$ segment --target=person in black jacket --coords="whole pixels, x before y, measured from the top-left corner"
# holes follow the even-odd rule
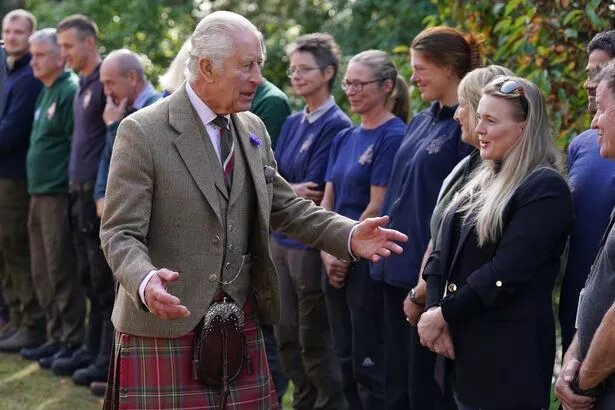
[[[35,111],[35,103],[43,87],[42,83],[33,76],[28,38],[36,28],[36,18],[28,11],[21,9],[15,9],[6,14],[2,20],[2,36],[7,57],[7,73],[0,97],[0,281],[3,295],[10,313],[10,319],[7,325],[0,329],[0,352],[18,352],[23,348],[31,348],[39,345],[45,341],[45,317],[37,299],[30,270],[30,250],[28,242],[27,222],[29,202],[26,177],[26,158]]]
[[[436,379],[441,383],[452,381],[459,409],[524,410],[548,408],[555,349],[555,329],[551,300],[551,296],[562,253],[572,222],[572,203],[569,188],[559,172],[560,155],[549,130],[544,98],[534,84],[522,78],[497,76],[485,89],[477,110],[477,127],[483,164],[445,212],[438,244],[430,256],[423,275],[427,282],[427,310],[422,316],[418,328],[422,343],[440,355],[436,369]]]

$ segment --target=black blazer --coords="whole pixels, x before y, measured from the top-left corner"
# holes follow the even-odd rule
[[[456,356],[454,363],[454,388],[461,401],[470,405],[492,409],[531,409],[548,408],[555,349],[555,334],[552,307],[552,291],[559,268],[560,260],[572,222],[572,201],[568,185],[561,175],[551,168],[541,168],[530,175],[516,191],[505,210],[503,233],[498,241],[479,248],[474,225],[462,224],[459,231],[455,232],[456,225],[453,211],[446,215],[443,220],[440,243],[430,256],[424,272],[428,285],[427,306],[440,303],[444,317],[451,327]],[[448,296],[442,298],[446,287]]]

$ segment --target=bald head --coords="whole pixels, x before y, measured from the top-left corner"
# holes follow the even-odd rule
[[[126,99],[127,106],[130,107],[146,84],[144,69],[139,56],[135,53],[126,49],[114,50],[103,60],[100,71],[100,78],[104,89],[105,95],[112,98],[115,104],[119,104],[122,100]]]
[[[138,76],[143,80],[145,79],[144,69],[139,56],[135,53],[127,49],[119,49],[111,52],[103,61],[101,68],[106,65],[116,67],[122,75],[127,75],[131,71],[135,71]]]

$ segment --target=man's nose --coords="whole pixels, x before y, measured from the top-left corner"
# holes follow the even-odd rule
[[[259,85],[263,82],[263,78],[261,70],[261,65],[255,63],[255,67],[252,71],[251,76],[251,80],[254,82],[258,85]]]

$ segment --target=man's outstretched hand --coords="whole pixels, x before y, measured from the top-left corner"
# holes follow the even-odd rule
[[[164,320],[171,320],[183,317],[188,317],[190,313],[186,306],[180,304],[179,298],[167,292],[166,286],[168,282],[176,281],[179,277],[179,273],[164,268],[157,271],[150,279],[145,287],[144,298],[147,306],[151,313]]]
[[[403,248],[395,242],[407,242],[408,238],[405,234],[395,230],[382,228],[389,220],[389,216],[381,216],[383,217],[369,218],[358,224],[353,233],[351,239],[351,250],[355,256],[371,260],[373,262],[378,262],[384,257],[388,257],[393,252],[399,254],[403,252]]]

